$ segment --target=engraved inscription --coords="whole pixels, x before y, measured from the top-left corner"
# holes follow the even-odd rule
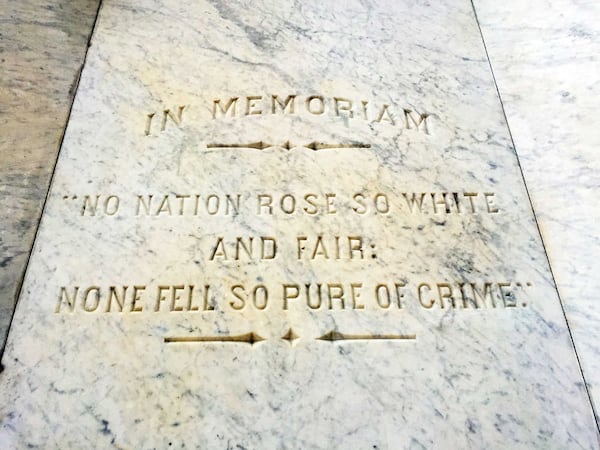
[[[183,116],[183,112],[186,106],[179,106],[174,109],[167,108],[163,109],[162,113],[160,114],[161,118],[159,130],[160,132],[164,131],[167,127],[167,122],[170,121],[174,123],[178,127],[182,126]],[[145,135],[148,136],[152,134],[154,120],[157,114],[153,112],[146,115],[146,120],[144,132]]]
[[[336,331],[331,331],[318,338],[318,340],[334,342],[337,341],[349,341],[372,340],[415,340],[417,335],[413,334],[367,334],[363,335],[355,334],[347,334]]]
[[[240,211],[241,194],[232,195],[228,194],[223,195],[213,194],[204,195],[198,194],[173,194],[159,195],[148,194],[136,196],[135,216],[156,216],[189,215],[196,216],[202,214],[206,214],[210,216],[219,215],[237,215]]]
[[[384,216],[398,214],[443,216],[458,215],[496,215],[502,212],[496,193],[492,192],[400,192],[392,195],[384,192],[358,192],[348,195],[333,192],[283,193],[259,192],[253,195],[238,193],[180,193],[158,194],[138,194],[126,197],[114,194],[62,195],[63,200],[71,200],[80,202],[77,210],[79,215],[87,217],[116,216],[122,215],[139,217],[196,216],[235,216],[241,214],[263,216],[307,215],[311,216],[349,213],[361,216]]]
[[[232,118],[268,114],[273,115],[277,114],[281,115],[306,114],[310,116],[322,116],[343,117],[349,119],[357,119],[374,123],[387,123],[391,125],[397,125],[407,130],[413,130],[426,134],[430,134],[430,114],[384,103],[379,104],[365,100],[354,101],[348,97],[328,97],[317,94],[302,96],[291,94],[284,96],[276,94],[269,95],[250,95],[243,97],[215,98],[212,104],[212,119],[225,118]],[[297,105],[303,106],[299,109]]]
[[[365,190],[357,179],[357,187],[345,192],[308,190],[304,192],[259,190],[252,192],[210,192],[178,191],[123,193],[76,193],[62,197],[83,220],[97,220],[103,217],[134,217],[139,220],[185,217],[198,218],[198,223],[208,220],[239,220],[239,216],[253,216],[266,221],[296,217],[301,220],[337,217],[353,217],[352,227],[327,233],[328,227],[299,229],[292,233],[283,231],[246,234],[239,229],[212,234],[196,233],[188,235],[194,242],[196,264],[205,264],[203,277],[160,283],[160,275],[149,281],[107,285],[84,283],[60,286],[53,313],[63,315],[90,314],[117,314],[131,317],[201,315],[211,319],[223,314],[240,315],[267,314],[275,310],[294,318],[293,311],[305,311],[311,314],[377,314],[382,315],[443,314],[447,311],[486,314],[507,314],[529,306],[533,287],[530,281],[465,279],[449,280],[412,280],[400,275],[374,280],[362,274],[367,264],[377,264],[397,250],[380,248],[359,224],[362,219],[377,220],[387,223],[401,215],[434,219],[420,223],[417,228],[445,225],[447,215],[459,221],[462,217],[484,215],[494,218],[502,213],[502,203],[496,193],[471,186],[455,191]],[[303,116],[312,120],[343,120],[346,127],[362,121],[370,127],[388,125],[409,133],[430,136],[433,128],[432,114],[389,102],[366,100],[349,95],[297,94],[258,94],[213,97],[208,108],[198,108],[198,114],[209,112],[211,120],[229,121],[264,116],[278,117]],[[206,149],[213,158],[216,152],[281,151],[314,152],[324,156],[329,151],[373,150],[370,143],[351,139],[327,140],[318,137],[256,140],[237,135],[206,142]],[[300,325],[291,321],[288,329],[275,337],[293,346],[300,338],[333,343],[368,341],[415,341],[415,334],[390,330],[374,333],[361,330],[344,331],[333,329],[308,337],[296,331]],[[358,269],[354,275],[281,279],[266,277],[241,277],[241,267],[263,266],[267,275],[273,264],[283,263],[308,267],[317,262],[336,269],[351,264]],[[245,344],[251,346],[273,338],[264,329],[239,333],[172,335],[163,337],[166,344]],[[144,135],[151,136],[182,128],[186,105],[145,114]],[[235,268],[240,278],[218,276],[222,268]],[[186,125],[196,115],[186,113]]]
[[[237,343],[253,345],[268,340],[253,332],[239,335],[197,336],[172,336],[164,337],[164,342],[168,344],[179,343]],[[340,332],[336,330],[333,330],[313,339],[320,341],[326,341],[330,342],[345,341],[385,341],[408,340],[416,340],[416,334],[349,334]],[[290,328],[287,333],[280,337],[281,340],[285,340],[289,342],[293,345],[300,337]]]
[[[281,311],[302,310],[332,313],[346,311],[402,311],[418,309],[430,313],[450,309],[457,311],[507,311],[529,307],[530,292],[534,287],[531,282],[515,281],[401,281],[329,280],[290,282],[272,282],[251,283],[235,282],[223,285],[216,279],[196,283],[115,285],[61,286],[58,290],[54,314],[94,313],[107,314],[214,314],[220,311],[239,312],[250,310],[258,312],[276,309]]]
[[[266,115],[283,117],[296,115],[315,118],[339,118],[351,123],[356,120],[372,124],[390,125],[400,129],[425,135],[430,135],[432,130],[432,116],[430,112],[418,111],[413,107],[405,107],[395,104],[357,98],[351,95],[337,96],[328,96],[321,94],[310,94],[306,95],[294,94],[254,94],[243,96],[234,96],[213,98],[209,106],[210,118],[214,120],[227,120],[239,118],[262,116]],[[181,105],[174,107],[165,108],[159,112],[144,113],[144,136],[159,134],[167,129],[167,125],[170,121],[179,128],[183,124],[183,109],[189,109],[189,105]],[[204,112],[204,107],[199,109]]]
[[[262,236],[255,239],[254,237],[236,237],[235,241],[227,242],[224,237],[219,236],[210,251],[209,258],[210,261],[219,260],[225,261],[232,260],[236,261],[243,260],[274,260],[277,255],[277,242],[275,238]]]
[[[252,345],[265,340],[264,338],[253,332],[241,335],[229,336],[190,336],[168,337],[163,338],[165,343],[242,343],[246,343]]]
[[[262,141],[247,143],[232,143],[228,144],[224,143],[207,143],[207,149],[219,148],[220,149],[246,149],[265,150],[271,148],[281,148],[287,150],[291,150],[297,148],[306,148],[315,151],[321,150],[342,149],[354,149],[371,148],[370,144],[358,142],[334,143],[327,143],[314,141],[303,145],[294,145],[289,140],[279,144],[273,144]]]
[[[360,236],[329,236],[319,235],[315,237],[301,236],[296,237],[297,245],[297,260],[315,260],[319,259],[324,260],[334,259],[337,260],[343,259],[347,260],[360,259],[365,259],[365,252],[364,239]]]

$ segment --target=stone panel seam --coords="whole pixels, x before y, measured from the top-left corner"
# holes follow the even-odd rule
[[[600,424],[598,415],[584,374],[580,359],[566,313],[561,295],[559,290],[540,227],[527,184],[517,150],[510,127],[508,119],[491,60],[488,51],[486,43],[473,0],[470,0],[474,16],[477,24],[488,63],[502,111],[506,124],[507,129],[516,159],[522,178],[532,213],[540,238],[550,273],[560,304],[563,315],[579,368],[583,383],[592,411],[597,428],[597,435],[600,443]]]
[[[29,265],[38,237],[40,225],[46,209],[46,205],[51,191],[57,164],[59,159],[66,131],[71,117],[73,106],[77,93],[82,72],[85,66],[89,49],[96,29],[98,19],[102,5],[102,0],[99,0],[91,30],[88,37],[84,56],[78,72],[70,89],[72,95],[67,116],[59,142],[58,149],[53,165],[47,190],[44,199],[40,215],[37,220],[35,235],[28,253],[26,262],[18,284],[14,305],[4,341],[0,351],[0,373],[5,369],[2,360],[12,324],[21,294],[23,285]]]

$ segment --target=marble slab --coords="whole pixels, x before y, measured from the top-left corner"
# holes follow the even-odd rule
[[[3,349],[18,292],[34,238],[62,137],[97,10],[99,0],[61,0],[57,1],[31,0],[17,1],[1,0],[0,64],[2,75],[0,79],[0,209],[0,321],[0,349]]]
[[[558,0],[538,0],[525,3],[475,0],[476,8],[512,133],[559,291],[571,329],[585,378],[594,403],[597,420],[600,403],[600,280],[600,207],[596,195],[600,187],[600,160],[596,151],[600,145],[600,129],[597,125],[600,78],[600,37],[597,24],[600,19],[600,3],[591,1],[573,2]]]
[[[103,3],[3,359],[5,370],[0,376],[0,443],[9,448],[544,448],[599,448],[592,410],[536,225],[470,2],[243,2],[149,0]]]

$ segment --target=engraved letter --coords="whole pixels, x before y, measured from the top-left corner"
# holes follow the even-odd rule
[[[359,290],[362,288],[363,284],[361,283],[351,283],[351,289],[353,309],[363,309],[365,308],[364,304],[360,304],[358,300],[360,296],[360,294]]]
[[[429,304],[425,304],[423,301],[422,294],[422,289],[425,288],[430,291],[432,291],[431,290],[430,286],[426,283],[420,283],[418,287],[418,296],[419,302],[423,307],[427,309],[431,309],[434,305],[436,300],[432,299],[430,300]]]
[[[272,114],[276,114],[276,105],[279,105],[284,115],[286,111],[285,111],[289,104],[289,113],[294,115],[294,107],[295,99],[296,95],[289,95],[284,102],[279,100],[277,95],[272,95]]]
[[[145,216],[150,215],[150,209],[152,202],[153,195],[149,194],[148,196],[147,194],[147,204],[142,195],[137,195],[137,199],[136,216],[140,216],[140,206],[142,205],[144,210]]]
[[[335,114],[340,117],[340,111],[344,111],[348,113],[348,118],[353,118],[352,101],[347,99],[342,98],[334,97],[334,102]]]
[[[323,96],[314,95],[309,97],[306,100],[306,107],[308,111],[312,114],[316,115],[320,115],[324,113],[325,106],[324,105],[324,100]],[[313,105],[313,100],[317,100],[319,104],[318,108],[314,109],[313,110],[312,103]]]
[[[165,301],[166,297],[163,295],[163,291],[170,290],[170,286],[158,286],[158,290],[157,299],[154,311],[157,312],[161,309],[160,308],[161,302]]]
[[[155,115],[155,113],[149,113],[151,114],[147,114],[146,118],[147,118],[146,122],[145,133],[146,136],[150,135],[151,126],[152,120]]]
[[[418,212],[422,212],[422,205],[425,194],[426,193],[420,193],[420,199],[416,199],[416,193],[412,193],[412,196],[410,200],[408,198],[406,193],[401,194],[403,195],[410,210],[413,214],[417,211],[416,208],[418,208]]]
[[[384,104],[381,109],[380,113],[375,121],[379,123],[383,120],[388,120],[386,121],[390,122],[393,126],[395,123],[389,111],[389,105],[385,104]]]
[[[84,203],[81,212],[82,217],[88,210],[91,216],[95,216],[96,214],[99,199],[100,195],[96,195],[96,196],[95,200],[92,200],[89,195],[85,195],[84,198]]]
[[[223,240],[223,237],[219,237],[213,249],[209,258],[210,261],[213,261],[216,257],[220,257],[224,259],[225,260],[227,260],[227,257],[225,247]]]
[[[492,295],[491,287],[491,283],[485,282],[483,288],[483,293],[478,292],[477,288],[475,283],[470,283],[472,290],[473,294],[473,298],[475,302],[475,307],[478,309],[480,304],[478,300],[478,296],[481,300],[481,307],[487,307],[486,300],[488,296],[492,307],[495,307],[495,303],[494,299]],[[463,297],[463,307],[468,307],[465,300]]]
[[[426,121],[430,114],[423,113],[418,116],[418,122],[413,116],[413,111],[408,109],[404,109],[404,112],[406,129],[411,129],[411,121],[419,132],[420,128],[420,125],[423,124],[423,130],[425,134],[429,134],[428,126]]]
[[[344,292],[343,287],[341,283],[327,283],[328,299],[328,306],[330,310],[333,309],[333,300],[340,300],[342,309],[345,309]],[[333,291],[336,290],[337,292]]]
[[[498,213],[499,211],[498,209],[494,207],[493,201],[494,193],[484,193],[487,205],[487,209],[488,213]]]
[[[105,312],[110,312],[112,304],[113,296],[118,307],[119,312],[122,312],[125,301],[127,286],[122,286],[122,293],[120,299],[118,295],[115,286],[109,286],[109,292],[108,299],[106,307]]]
[[[277,247],[276,240],[271,237],[261,237],[261,259],[266,260],[270,260],[275,259],[277,252]],[[270,246],[268,245],[270,242]]]
[[[132,298],[132,302],[130,310],[130,312],[140,312],[144,309],[143,308],[140,304],[139,306],[138,303],[141,299],[141,292],[142,292],[147,288],[144,286],[134,286],[134,288]]]
[[[64,302],[70,311],[68,312],[74,312],[76,299],[78,293],[79,287],[75,286],[73,289],[73,294],[71,298],[69,295],[65,287],[61,287],[60,297],[55,309],[55,313],[60,313],[61,307]]]
[[[391,299],[389,290],[386,284],[378,284],[375,289],[376,295],[376,300],[379,306],[384,309],[388,309],[391,305]],[[383,294],[380,294],[380,291],[383,291]]]
[[[94,312],[98,307],[100,300],[100,288],[96,286],[91,286],[85,291],[82,302],[83,304],[83,309],[87,312]],[[92,291],[95,291],[95,296],[94,294],[92,303],[88,306],[88,299]]]
[[[507,283],[499,282],[498,285],[502,300],[503,300],[505,308],[506,307],[516,307],[516,301],[512,292],[504,289],[510,287],[512,283]]]
[[[232,294],[241,302],[238,304],[233,301],[230,302],[230,306],[235,310],[240,310],[244,308],[245,306],[245,301],[243,296],[242,298],[242,294],[246,292],[244,292],[244,287],[241,285],[234,285],[231,289]],[[242,293],[237,293],[236,291],[241,289]]]
[[[283,287],[283,309],[286,310],[288,309],[288,300],[298,298],[299,294],[299,289],[298,285],[292,284],[284,284]]]
[[[438,283],[437,287],[438,291],[438,295],[440,300],[440,307],[444,310],[444,299],[447,299],[453,308],[455,307],[455,300],[453,296],[452,288],[451,288],[450,284],[446,283]]]
[[[260,109],[260,105],[257,104],[257,101],[262,100],[262,96],[247,96],[246,99],[246,115],[258,115],[262,114],[262,109]]]
[[[268,214],[272,214],[272,196],[268,194],[259,194],[258,197],[258,214],[259,216],[262,212],[263,207],[267,209]]]
[[[213,108],[212,115],[213,119],[216,119],[217,111],[217,106],[224,117],[231,107],[231,117],[235,117],[236,113],[236,106],[238,97],[231,97],[227,103],[224,108],[221,104],[221,100],[219,99],[214,100],[213,104]]]
[[[179,106],[178,109],[177,115],[174,115],[172,111],[169,109],[164,109],[163,113],[163,117],[161,127],[161,131],[162,131],[166,130],[167,118],[169,118],[179,127],[181,126],[182,120],[182,113],[185,107],[186,106]]]
[[[357,214],[361,214],[362,215],[366,213],[367,209],[366,205],[365,198],[362,194],[358,193],[353,196],[353,200],[359,205],[359,207],[353,206],[352,208]]]

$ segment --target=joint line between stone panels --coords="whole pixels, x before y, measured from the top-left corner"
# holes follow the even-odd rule
[[[600,436],[600,425],[594,402],[589,389],[583,370],[580,357],[577,351],[573,335],[566,313],[563,302],[550,261],[545,242],[544,241],[528,187],[516,148],[513,136],[511,131],[503,101],[500,92],[487,47],[473,0],[470,0],[474,16],[480,35],[496,91],[514,152],[533,216],[540,238],[552,280],[554,284],[564,318],[580,372],[592,411],[597,428],[597,431]]]
[[[103,4],[103,0],[99,0],[96,10],[93,23],[87,41],[85,51],[81,65],[74,81],[72,90],[73,92],[68,111],[67,118],[65,122],[59,142],[58,149],[51,172],[50,179],[44,200],[43,201],[41,213],[37,221],[36,231],[29,252],[23,272],[20,279],[11,316],[0,352],[0,374],[4,369],[2,361],[17,307],[20,299],[23,286],[29,266],[30,262],[38,237],[41,222],[45,212],[49,195],[51,191],[56,169],[59,159],[67,127],[70,121],[74,102],[77,94],[82,73],[86,63],[87,57],[91,42],[96,30],[99,15]]]

